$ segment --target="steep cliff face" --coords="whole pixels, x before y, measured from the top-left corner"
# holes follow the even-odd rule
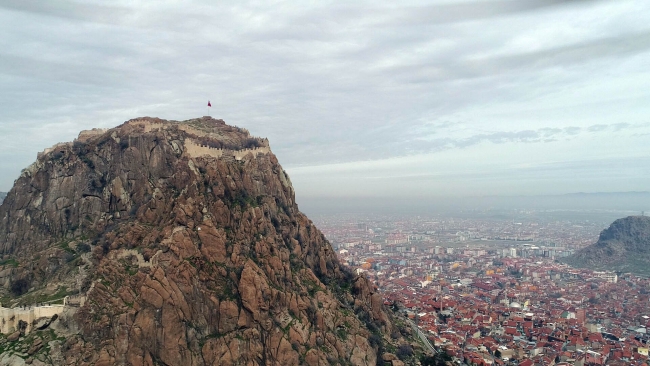
[[[5,306],[76,293],[87,296],[86,303],[58,327],[67,338],[53,343],[41,361],[77,365],[312,365],[333,364],[376,365],[382,339],[391,326],[382,308],[381,298],[366,279],[354,276],[340,265],[332,248],[312,222],[297,209],[291,183],[264,139],[252,138],[246,131],[206,117],[181,123],[148,118],[132,120],[114,129],[83,132],[74,143],[60,144],[40,154],[36,162],[24,170],[0,208],[0,252],[3,256],[0,274]]]
[[[577,266],[616,271],[631,272],[650,275],[650,217],[642,216],[631,216],[614,221],[607,229],[602,231],[597,242],[576,252],[573,256],[567,259],[568,263]]]

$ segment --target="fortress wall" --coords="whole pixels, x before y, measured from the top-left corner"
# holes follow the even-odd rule
[[[185,139],[184,144],[184,149],[185,153],[192,157],[198,157],[206,155],[215,157],[220,158],[223,154],[223,149],[212,148],[207,146],[202,146],[189,139]]]
[[[181,130],[194,135],[199,136],[211,136],[215,133],[208,133],[204,131],[195,128],[189,125],[183,124],[178,124],[177,127]],[[234,126],[231,126],[241,130],[251,138],[258,140],[264,147],[269,147],[269,143],[268,138],[264,138],[251,136],[249,131],[247,129]]]
[[[134,119],[127,122],[130,124],[143,127],[145,133],[148,132],[154,131],[163,128],[165,128],[165,124],[160,122],[152,122],[151,120],[143,119]]]
[[[254,156],[255,156],[260,153],[265,154],[271,153],[270,152],[270,148],[267,146],[263,146],[265,147],[262,147],[247,149],[233,151],[233,156],[234,156],[236,160],[240,160],[245,156],[250,153]]]
[[[37,154],[37,158],[39,158],[39,159],[43,156],[55,150],[62,148],[70,147],[73,144],[70,142],[66,142],[64,143],[58,143],[49,148],[47,148],[41,152]]]
[[[1,332],[4,334],[12,333],[16,330],[19,320],[25,321],[30,325],[33,321],[33,312],[29,310],[24,310],[21,308],[0,308],[0,318]]]
[[[69,295],[71,296],[66,296],[64,299],[64,305],[67,306],[82,306],[84,305],[86,300],[86,296],[84,295]]]
[[[239,150],[226,150],[217,148],[213,148],[206,146],[202,146],[187,138],[184,143],[185,149],[185,153],[192,157],[211,156],[218,158],[222,157],[225,154],[232,156],[237,160],[240,160],[248,154],[252,154],[255,156],[260,153],[267,154],[271,152],[270,147],[266,146]]]
[[[109,130],[107,129],[98,128],[94,128],[91,130],[84,130],[80,132],[77,139],[76,140],[81,142],[85,142],[89,140],[91,138],[95,136],[99,136]]]
[[[145,122],[144,125],[144,129],[145,133],[157,130],[164,128],[164,124],[160,123]]]
[[[206,155],[220,158],[223,154],[223,149],[218,149],[210,148],[206,146],[202,146],[192,141],[185,140],[185,149],[191,157],[196,157]],[[244,132],[261,143],[262,147],[251,149],[237,150],[233,152],[233,155],[238,161],[250,152],[254,154],[261,153],[270,153],[268,138],[252,137],[247,129],[239,128]],[[170,125],[160,122],[155,122],[148,119],[136,119],[128,121],[129,124],[143,127],[145,132],[149,132],[167,128]],[[85,142],[94,137],[105,133],[110,129],[100,128],[92,128],[94,129],[81,131],[75,141]],[[206,132],[197,129],[191,126],[183,124],[174,124],[181,130],[199,136],[207,136]],[[59,148],[68,147],[72,146],[72,142],[65,142],[63,143],[58,143],[37,154],[38,159],[39,158]]]
[[[196,129],[188,125],[184,124],[179,124],[178,127],[178,129],[197,136],[205,136],[207,135],[206,132]]]
[[[26,333],[30,332],[32,329],[34,321],[40,318],[45,317],[50,318],[55,315],[60,314],[64,311],[65,307],[64,305],[48,305],[46,306],[39,306],[24,308],[8,308],[0,307],[0,332],[4,334],[9,334],[15,332],[18,328],[19,321],[23,321],[27,323]]]
[[[141,253],[136,250],[132,249],[123,249],[118,252],[113,252],[114,259],[118,259],[127,258],[133,256],[137,258],[138,267],[152,267],[153,265],[157,265],[158,255],[163,252],[160,250],[152,256],[150,261],[146,261]]]
[[[34,315],[34,319],[38,319],[42,317],[46,317],[50,318],[55,315],[62,313],[65,307],[64,305],[48,305],[44,306],[33,307]]]

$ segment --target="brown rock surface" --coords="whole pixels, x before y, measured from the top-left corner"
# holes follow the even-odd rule
[[[609,227],[601,232],[597,242],[579,250],[573,255],[562,260],[574,266],[594,269],[635,273],[644,276],[650,275],[650,216],[629,216],[614,221]]]
[[[338,261],[329,243],[311,221],[298,210],[290,181],[264,139],[253,138],[244,130],[207,117],[180,123],[149,118],[133,120],[111,130],[83,133],[75,143],[61,144],[39,155],[38,160],[23,172],[0,208],[0,254],[18,264],[0,267],[5,295],[20,296],[9,291],[21,280],[36,292],[58,287],[53,284],[75,288],[79,279],[87,298],[69,326],[71,333],[57,354],[69,365],[312,365],[333,364],[376,365],[378,346],[368,341],[391,326],[382,308],[381,298],[367,279],[353,276]],[[91,253],[78,252],[79,243],[90,245]]]
[[[7,341],[12,342],[18,340],[20,338],[21,334],[19,331],[15,331],[17,332],[14,332],[7,337]]]

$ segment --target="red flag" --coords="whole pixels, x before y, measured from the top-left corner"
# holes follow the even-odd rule
[[[210,101],[208,101],[208,105],[206,106],[211,107],[211,105]]]

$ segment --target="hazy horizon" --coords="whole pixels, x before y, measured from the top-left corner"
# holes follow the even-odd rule
[[[8,191],[21,170],[33,162],[38,152],[58,142],[74,140],[79,131],[96,127],[114,127],[129,119],[144,116],[183,120],[206,115],[208,99],[212,102],[211,115],[265,137],[292,180],[299,199],[394,197],[400,199],[483,196],[533,196],[585,192],[622,192],[650,190],[650,89],[650,2],[639,0],[473,0],[461,2],[435,1],[328,3],[185,2],[169,1],[143,5],[119,0],[108,6],[90,0],[41,2],[12,0],[0,3],[0,29],[3,33],[0,66],[2,115],[0,121],[0,191]]]
[[[323,198],[303,197],[297,193],[296,200],[300,209],[308,215],[333,214],[341,213],[354,214],[365,214],[369,213],[386,214],[406,214],[410,215],[429,214],[450,214],[465,213],[477,211],[529,211],[550,212],[556,211],[566,213],[570,212],[583,213],[588,212],[601,214],[608,217],[615,218],[632,215],[640,215],[643,211],[650,215],[650,192],[601,192],[599,193],[577,193],[560,195],[534,196],[484,196],[462,197],[435,197],[415,198],[393,197],[331,197]]]

